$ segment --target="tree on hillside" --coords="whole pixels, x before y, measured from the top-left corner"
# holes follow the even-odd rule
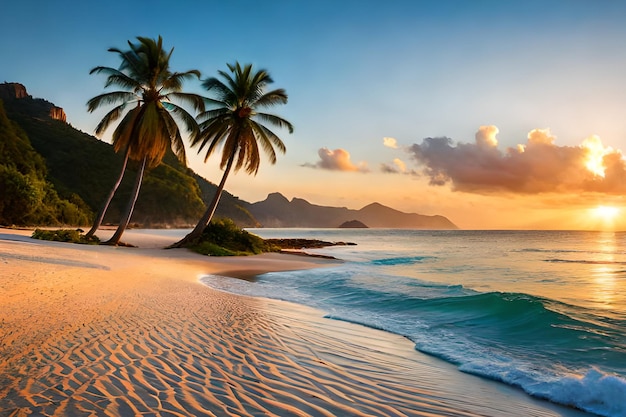
[[[178,125],[174,117],[180,120],[190,134],[190,139],[194,141],[199,131],[196,119],[183,108],[173,103],[172,99],[191,105],[197,111],[204,111],[204,99],[199,95],[181,92],[183,80],[201,76],[199,70],[192,70],[180,73],[170,71],[170,59],[174,48],[167,52],[163,49],[161,35],[158,40],[137,36],[138,43],[128,42],[130,49],[125,51],[115,48],[108,49],[120,56],[121,63],[118,69],[100,66],[92,69],[89,74],[104,74],[108,76],[104,87],[115,86],[121,90],[104,93],[89,100],[87,104],[89,113],[105,105],[116,105],[103,118],[96,127],[96,135],[103,133],[111,124],[123,116],[112,135],[114,151],[125,151],[125,160],[139,161],[139,167],[131,196],[114,235],[105,244],[117,245],[122,235],[129,223],[141,185],[145,169],[158,166],[169,147],[182,162],[186,162],[185,148]],[[90,234],[96,231],[121,180],[126,167],[125,162],[120,175],[95,221]]]
[[[8,118],[2,99],[0,101],[0,225],[60,225],[64,224],[79,225],[86,225],[90,220],[91,214],[81,199],[76,196],[65,198],[60,197],[51,182],[47,180],[47,173],[46,162],[42,157],[33,147],[28,136],[16,123]]]
[[[268,72],[262,69],[255,72],[250,64],[243,67],[237,62],[233,65],[227,64],[232,75],[224,71],[217,71],[224,81],[214,77],[208,79],[203,82],[203,87],[214,96],[207,101],[215,107],[198,115],[197,119],[200,124],[201,133],[192,141],[192,146],[199,145],[198,154],[206,147],[205,163],[215,151],[221,147],[221,160],[220,167],[224,172],[220,183],[210,204],[194,229],[185,237],[169,247],[182,247],[197,241],[213,217],[231,169],[237,171],[243,167],[248,174],[257,174],[260,163],[259,144],[273,165],[276,161],[275,147],[283,154],[286,148],[281,139],[261,122],[267,123],[280,128],[287,128],[291,134],[294,128],[289,122],[278,116],[258,111],[261,109],[287,103],[288,96],[283,88],[266,92],[266,87],[273,82]]]

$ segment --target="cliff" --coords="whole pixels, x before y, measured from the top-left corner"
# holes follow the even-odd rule
[[[31,97],[28,94],[25,86],[21,84],[17,83],[2,83],[0,86],[0,99],[5,100],[18,99],[27,97]]]
[[[18,107],[23,111],[29,111],[32,116],[43,118],[48,117],[54,120],[58,120],[65,123],[67,118],[63,108],[57,106],[43,99],[35,98],[28,94],[25,86],[19,83],[5,83],[0,83],[0,99],[7,103],[10,108]]]
[[[49,115],[52,119],[61,121],[65,123],[66,123],[66,115],[63,109],[59,107],[53,106],[52,106],[50,110]]]

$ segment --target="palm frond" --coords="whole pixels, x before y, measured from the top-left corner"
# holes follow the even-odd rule
[[[96,127],[95,134],[98,136],[104,132],[108,128],[110,124],[118,119],[122,115],[125,108],[127,104],[126,103],[122,103],[111,110],[103,117]]]
[[[215,118],[221,117],[225,115],[231,116],[232,112],[229,108],[219,107],[221,108],[211,109],[197,115],[196,118],[199,122],[205,122]]]
[[[197,70],[190,70],[182,73],[176,72],[171,74],[167,79],[163,80],[162,85],[164,90],[169,91],[174,91],[176,92],[181,91],[183,82],[188,80],[194,78],[194,77],[200,79],[201,73]]]
[[[237,96],[234,92],[233,87],[230,83],[225,84],[220,80],[216,78],[209,78],[202,83],[202,86],[209,92],[213,92],[215,98],[213,99],[223,104],[227,107],[235,107],[237,104]]]
[[[293,133],[294,129],[292,124],[286,120],[278,116],[272,114],[264,113],[258,113],[254,116],[261,121],[266,122],[274,126],[287,129],[289,133]]]
[[[186,152],[181,134],[178,125],[172,116],[172,112],[162,109],[161,112],[162,112],[161,117],[169,133],[169,137],[170,147],[174,154],[178,157],[179,161],[185,165],[187,164],[186,156]],[[194,124],[195,120],[191,118]]]
[[[230,125],[222,123],[219,119],[214,119],[206,123],[205,123],[200,126],[201,130],[196,140],[192,142],[192,147],[200,144],[197,152],[200,153],[207,144],[209,145],[205,154],[205,162],[212,155],[216,148],[224,142],[230,132]]]
[[[114,131],[112,136],[114,151],[117,152],[128,149],[129,151],[129,158],[133,160],[143,159],[133,151],[133,138],[135,135],[135,126],[137,125],[137,121],[140,117],[144,107],[138,106],[126,113]]]
[[[256,124],[256,129],[257,133],[263,137],[264,141],[262,145],[265,151],[274,165],[276,159],[275,148],[283,154],[286,152],[286,147],[283,141],[272,131],[265,126],[260,124]]]
[[[286,104],[288,100],[288,97],[284,89],[278,89],[263,94],[256,100],[255,105],[257,107],[269,107],[280,104]]]
[[[105,83],[105,89],[113,85],[127,89],[133,91],[138,91],[141,89],[141,85],[138,81],[127,75],[119,70],[113,68],[107,67],[94,67],[90,72],[90,74],[98,74],[103,73],[107,75],[107,79]]]
[[[175,92],[171,92],[164,97],[168,100],[175,100],[179,102],[184,105],[186,104],[191,105],[194,110],[198,112],[204,112],[205,108],[206,98],[194,93]]]
[[[168,110],[171,114],[177,118],[182,121],[185,126],[186,131],[190,134],[190,139],[193,141],[195,137],[199,134],[199,129],[198,124],[195,118],[183,108],[172,103],[168,103]]]
[[[94,97],[87,102],[88,110],[90,112],[92,112],[99,108],[99,107],[119,103],[119,102],[126,103],[132,103],[133,101],[137,101],[137,97],[134,93],[122,91],[111,92],[102,94],[98,96]]]

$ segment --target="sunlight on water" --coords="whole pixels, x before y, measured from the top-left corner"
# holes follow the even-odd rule
[[[335,241],[353,242],[358,245],[310,250],[342,259],[347,262],[325,268],[262,275],[253,283],[220,279],[206,283],[213,286],[229,284],[227,290],[243,294],[279,298],[313,306],[328,312],[327,317],[361,324],[406,336],[415,343],[416,349],[454,363],[461,370],[516,386],[535,396],[607,416],[626,416],[626,362],[626,232],[541,231],[457,231],[301,229],[256,229],[264,237],[301,237]]]

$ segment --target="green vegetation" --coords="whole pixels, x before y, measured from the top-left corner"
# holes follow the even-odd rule
[[[331,246],[356,245],[354,243],[346,242],[331,242],[313,239],[265,239],[241,229],[231,220],[227,218],[213,219],[210,224],[205,228],[200,238],[193,245],[189,245],[188,248],[200,254],[212,256],[242,256],[258,254],[268,252],[279,252],[285,249],[295,250],[300,250],[304,248],[321,248]],[[318,257],[333,258],[325,255],[309,255]]]
[[[53,105],[43,100],[25,97],[18,99],[5,99],[6,113],[0,108],[0,213],[0,224],[7,226],[55,226],[59,225],[84,226],[92,223],[94,214],[104,200],[123,164],[123,156],[115,153],[112,146],[74,128],[69,124],[49,118],[49,110]],[[188,227],[197,222],[203,211],[205,204],[214,194],[217,187],[184,166],[169,150],[160,165],[146,174],[133,216],[133,222],[143,227]],[[217,215],[232,218],[242,227],[252,227],[260,225],[246,208],[247,203],[225,192]],[[132,190],[132,178],[136,170],[136,164],[129,164],[129,175],[121,184],[104,219],[104,223],[116,223]],[[40,205],[37,198],[33,210],[20,208],[24,204],[33,205],[28,200],[24,203],[24,194],[33,196],[27,190],[36,182],[34,196],[49,195]],[[11,186],[7,183],[21,184],[25,182],[30,185]],[[78,211],[81,215],[72,217],[72,211]]]
[[[76,225],[84,225],[89,223],[92,213],[89,208],[76,193],[67,193],[64,198],[60,197],[54,187],[47,179],[47,172],[44,159],[36,152],[25,132],[15,123],[8,118],[2,100],[0,100],[0,197],[0,224],[9,225],[27,226],[40,224],[53,225],[71,224]]]
[[[66,242],[82,244],[92,244],[96,245],[100,243],[100,240],[95,236],[88,237],[82,234],[80,230],[70,229],[46,230],[40,229],[36,229],[33,233],[31,237],[36,239],[54,241]]]
[[[182,247],[194,244],[201,236],[204,230],[210,223],[215,213],[231,169],[237,171],[243,167],[248,174],[257,174],[260,163],[259,147],[263,149],[272,164],[276,163],[276,150],[285,153],[285,146],[280,138],[259,120],[276,127],[288,129],[291,134],[294,129],[290,122],[278,116],[260,111],[278,104],[285,104],[288,98],[284,89],[265,91],[273,81],[268,72],[264,69],[254,72],[250,63],[242,68],[238,62],[228,66],[232,75],[222,71],[218,71],[224,82],[213,76],[203,82],[203,87],[216,96],[209,101],[215,107],[197,115],[201,131],[198,137],[192,139],[192,146],[199,146],[198,153],[206,147],[205,161],[218,149],[222,149],[220,168],[224,170],[223,176],[211,202],[193,230],[185,237],[170,247]]]
[[[225,218],[221,219],[214,219],[204,230],[199,240],[188,248],[203,255],[218,256],[236,256],[257,254],[265,252],[280,250],[279,248],[266,244],[262,238],[239,228],[232,220]]]

